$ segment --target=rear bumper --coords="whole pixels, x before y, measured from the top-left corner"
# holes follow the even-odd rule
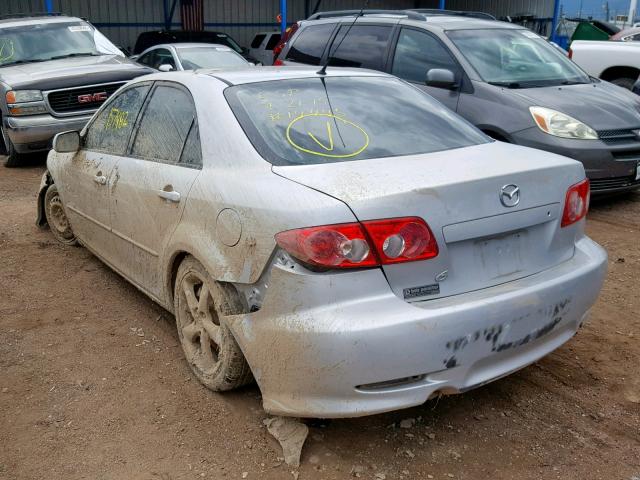
[[[57,118],[47,114],[37,115],[19,117],[2,117],[4,130],[16,149],[20,153],[26,153],[51,149],[52,138],[58,133],[71,130],[81,130],[92,116],[92,114],[71,117]]]
[[[307,274],[279,265],[273,267],[267,297],[261,311],[229,318],[232,330],[250,365],[262,392],[265,410],[274,414],[316,417],[346,417],[367,415],[421,404],[435,394],[463,392],[511,373],[539,359],[569,340],[585,320],[601,289],[606,272],[607,255],[601,247],[586,237],[578,242],[572,259],[544,272],[506,284],[456,296],[410,304],[393,295],[381,271],[376,269],[336,274]]]
[[[575,159],[583,163],[587,177],[591,180],[591,192],[595,194],[619,193],[640,188],[640,180],[638,176],[638,167],[640,163],[640,141],[614,145],[609,145],[600,140],[575,140],[559,138],[546,134],[537,127],[533,127],[511,134],[512,141],[517,144],[547,151]]]

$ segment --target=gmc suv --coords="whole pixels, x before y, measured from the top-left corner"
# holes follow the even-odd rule
[[[20,165],[22,154],[50,149],[53,135],[63,131],[81,129],[101,104],[122,85],[131,79],[153,71],[127,59],[122,52],[94,27],[89,23],[78,18],[63,16],[0,17],[0,154],[7,154],[5,166],[10,167]]]

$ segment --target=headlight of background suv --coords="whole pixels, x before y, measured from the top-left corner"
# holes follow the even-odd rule
[[[593,129],[585,124],[563,113],[543,107],[532,106],[529,109],[537,126],[543,131],[548,134],[563,138],[578,139],[598,139],[597,132]]]
[[[46,113],[46,108],[43,101],[43,97],[41,91],[37,90],[15,90],[6,93],[6,100],[9,113],[14,116],[40,114],[41,113]]]

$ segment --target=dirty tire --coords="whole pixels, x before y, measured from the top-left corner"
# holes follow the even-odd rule
[[[5,167],[10,168],[17,167],[21,162],[23,156],[16,151],[10,139],[6,135],[3,129],[0,128],[1,132],[0,131],[1,140],[4,145],[3,151],[6,155],[6,159],[4,165]]]
[[[58,241],[66,245],[77,245],[77,239],[72,229],[65,212],[64,206],[58,192],[56,184],[52,184],[48,188],[45,194],[44,203],[45,217],[52,233]]]
[[[611,83],[629,90],[632,90],[633,86],[635,83],[636,79],[632,78],[622,77],[623,78],[619,78],[611,80]]]
[[[238,297],[224,286],[214,281],[199,262],[192,257],[187,257],[180,263],[174,288],[174,302],[177,330],[186,359],[193,372],[202,384],[214,391],[224,391],[233,389],[251,382],[253,378],[249,367],[224,318],[225,315],[242,308]]]

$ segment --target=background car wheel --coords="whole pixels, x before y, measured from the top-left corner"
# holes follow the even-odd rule
[[[73,231],[66,215],[62,201],[57,190],[57,186],[54,184],[49,186],[45,194],[44,202],[45,216],[51,231],[56,239],[60,242],[67,245],[77,245],[77,239]]]
[[[212,279],[203,266],[192,257],[187,257],[179,267],[174,289],[174,301],[176,321],[179,336],[187,362],[200,382],[213,391],[221,391],[230,390],[251,382],[252,378],[251,371],[224,318],[226,313],[238,310],[241,306],[238,298]]]
[[[4,154],[7,155],[4,166],[10,168],[15,167],[20,164],[22,159],[22,155],[17,152],[14,147],[11,141],[5,133],[4,129],[0,128],[1,139],[4,147]]]
[[[611,84],[612,83],[619,86],[629,90],[633,90],[632,89],[635,83],[636,79],[623,77],[611,80]]]

